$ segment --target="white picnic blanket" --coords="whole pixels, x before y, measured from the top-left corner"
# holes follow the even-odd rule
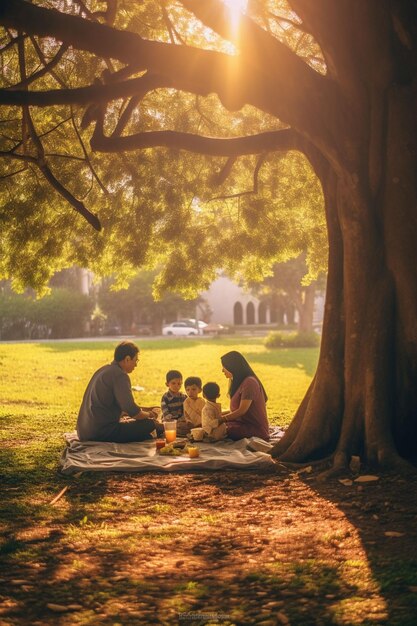
[[[80,442],[74,433],[66,433],[65,437],[67,445],[60,458],[61,471],[65,474],[72,474],[85,471],[122,471],[126,472],[185,471],[190,471],[228,469],[263,469],[274,468],[275,464],[268,452],[250,450],[248,447],[257,447],[256,443],[261,441],[256,438],[244,439],[237,441],[226,440],[215,443],[197,442],[200,449],[200,457],[191,460],[186,454],[174,457],[160,455],[156,450],[155,440],[134,443]],[[263,442],[263,446],[268,445]]]

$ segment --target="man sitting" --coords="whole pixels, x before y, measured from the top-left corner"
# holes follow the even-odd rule
[[[163,428],[156,421],[157,413],[150,409],[142,409],[136,405],[133,397],[129,375],[137,365],[139,357],[139,348],[133,343],[129,341],[123,341],[115,349],[113,362],[98,369],[91,379],[84,394],[77,421],[77,433],[81,441],[93,440],[123,443],[150,439],[153,430]],[[119,421],[122,415],[129,416],[134,419]]]

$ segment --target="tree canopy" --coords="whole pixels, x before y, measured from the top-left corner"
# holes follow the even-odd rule
[[[208,16],[191,10],[199,5],[148,1],[138,5],[126,2],[39,2],[36,6],[21,0],[3,5],[0,14],[3,31],[2,66],[1,185],[4,201],[2,212],[2,277],[12,276],[16,286],[42,287],[54,271],[76,263],[103,275],[118,273],[120,284],[140,266],[163,266],[156,288],[174,287],[193,297],[196,287],[206,287],[220,266],[233,274],[246,273],[247,280],[267,274],[274,262],[308,251],[313,276],[326,265],[326,241],[322,194],[309,164],[294,152],[288,159],[283,151],[297,146],[293,132],[248,97],[236,104],[229,103],[227,93],[236,91],[248,51],[238,54],[236,34],[220,28],[229,10],[221,3],[211,3]],[[315,65],[324,67],[317,48],[295,21],[289,6],[280,1],[276,16],[260,6],[249,9],[266,21],[271,41],[275,29]],[[219,25],[209,21],[220,6]],[[208,73],[197,66],[213,65]],[[243,31],[238,38],[240,46],[246,37]]]

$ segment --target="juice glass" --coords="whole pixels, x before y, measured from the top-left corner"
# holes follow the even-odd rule
[[[193,447],[189,446],[188,449],[189,458],[198,458],[200,453],[200,452],[199,448],[195,446]]]
[[[177,423],[176,421],[168,421],[164,423],[165,436],[166,440],[167,443],[171,443],[175,441],[176,437],[176,433]]]

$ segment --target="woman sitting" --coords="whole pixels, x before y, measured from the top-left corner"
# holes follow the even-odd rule
[[[230,379],[229,393],[230,399],[230,412],[225,413],[221,418],[227,427],[227,436],[234,440],[255,436],[269,441],[269,426],[266,408],[267,395],[262,384],[242,354],[236,351],[231,351],[221,357],[222,370],[226,377]]]

